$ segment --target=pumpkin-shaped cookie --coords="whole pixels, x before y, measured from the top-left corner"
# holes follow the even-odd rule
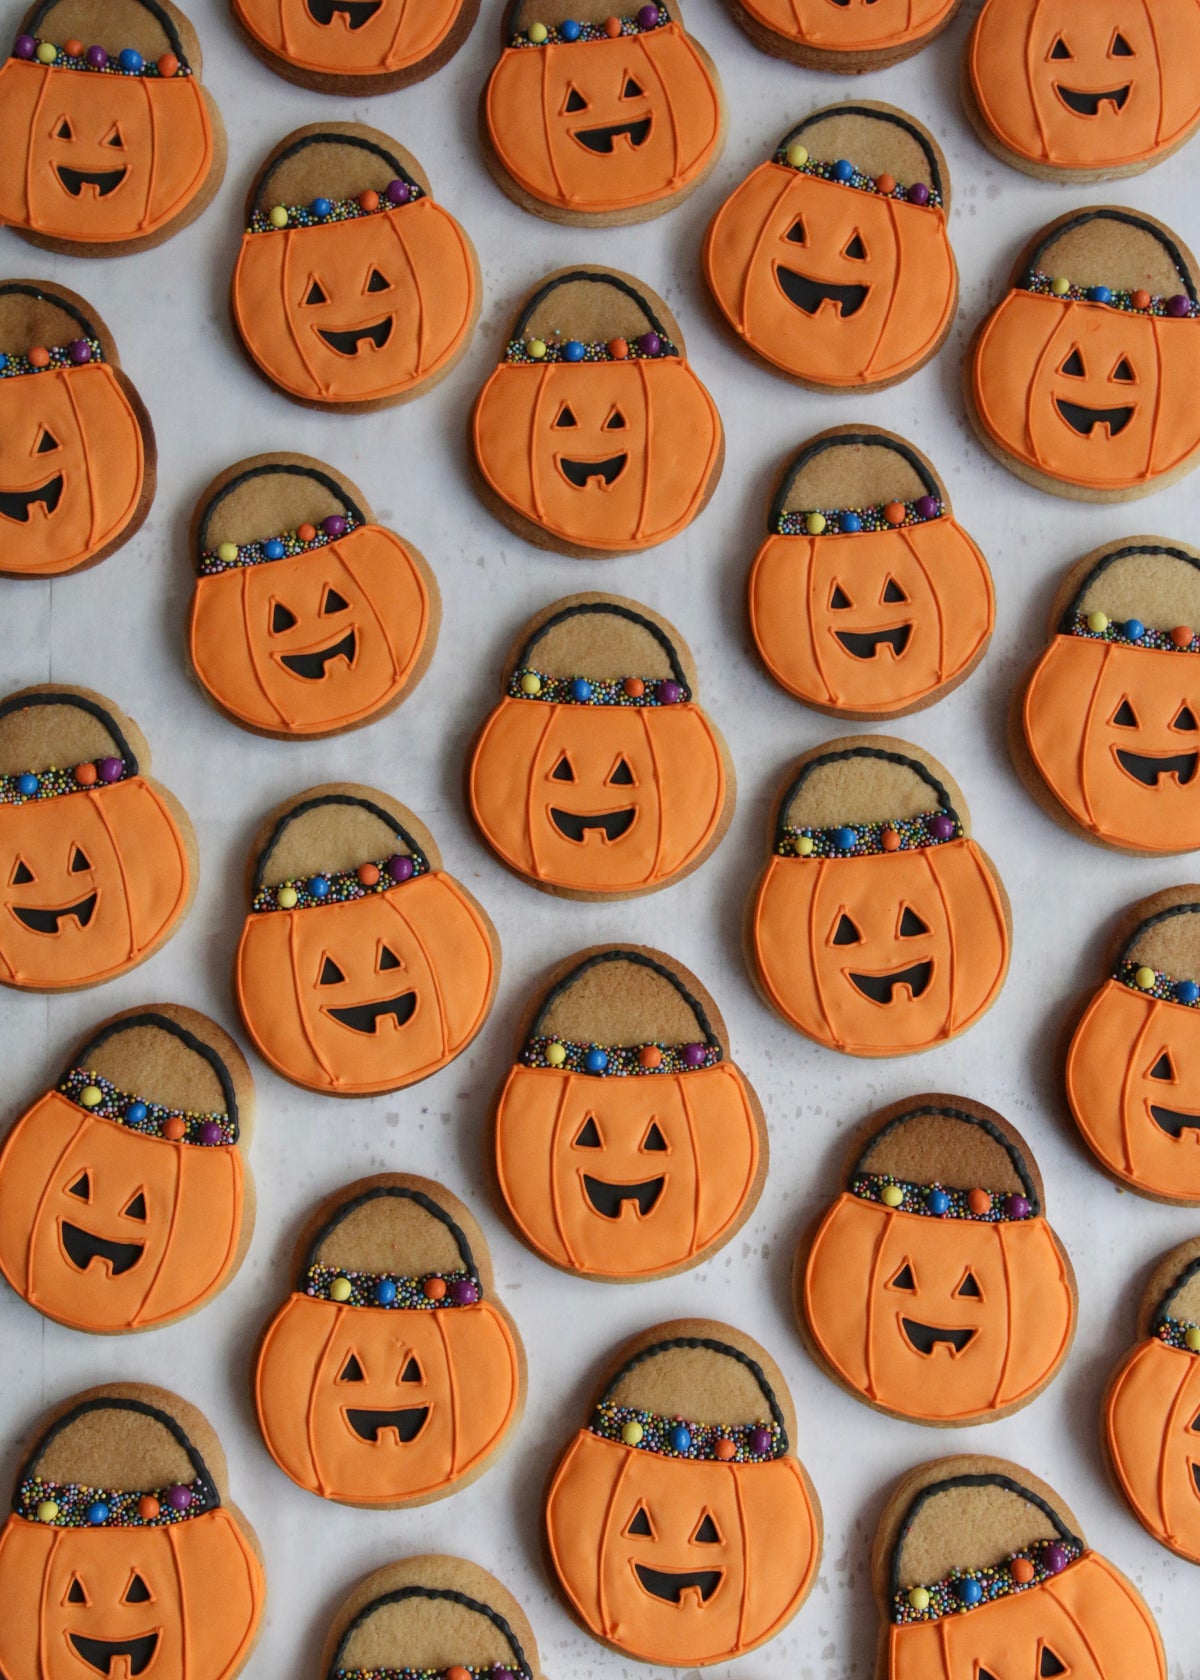
[[[401,1089],[437,1072],[463,1051],[482,1025],[492,1004],[499,971],[499,948],[494,928],[477,901],[443,867],[431,836],[410,812],[386,794],[352,784],[327,784],[292,798],[269,815],[255,840],[249,871],[250,908],[236,952],[234,986],[244,1023],[259,1053],[285,1078],[319,1093],[349,1097]]]
[[[1110,1471],[1137,1519],[1156,1541],[1192,1563],[1200,1563],[1200,1451],[1195,1440],[1200,1409],[1200,1240],[1194,1238],[1168,1253],[1154,1269],[1139,1309],[1137,1341],[1121,1361],[1110,1382],[1103,1405],[1103,1439]]]
[[[1200,884],[1168,889],[1139,902],[1123,915],[1108,958],[1106,978],[1085,1004],[1076,1021],[1066,1057],[1065,1084],[1070,1108],[1083,1138],[1104,1168],[1123,1184],[1148,1197],[1170,1203],[1200,1205],[1200,1007]]]
[[[994,1003],[1007,975],[1011,938],[1008,900],[992,862],[973,838],[960,791],[937,762],[906,742],[880,737],[847,737],[800,758],[788,779],[774,819],[771,857],[754,891],[747,922],[747,945],[754,977],[767,1002],[793,1027],[829,1048],[864,1057],[904,1055],[942,1044],[971,1026]]]
[[[93,256],[124,254],[159,242],[193,221],[213,198],[225,170],[225,137],[217,109],[200,80],[200,47],[189,20],[167,0],[98,0],[81,7],[76,0],[39,0],[20,23],[10,58],[0,68],[0,219],[36,244],[56,251]],[[81,41],[74,31],[87,27],[104,38]]]
[[[466,39],[478,13],[478,0],[436,0],[419,8],[400,0],[231,0],[233,14],[256,56],[290,82],[321,92],[335,92],[354,97],[392,91],[421,81],[447,63]]]
[[[148,776],[149,749],[140,731],[105,698],[83,689],[42,685],[11,694],[0,706],[0,983],[34,991],[67,991],[95,985],[123,973],[145,960],[174,932],[190,902],[196,879],[195,844],[190,822],[174,797]]]
[[[227,1499],[225,1458],[214,1432],[200,1413],[173,1393],[147,1385],[114,1384],[81,1393],[48,1418],[18,1473],[12,1513],[0,1530],[0,1670],[15,1680],[76,1680],[88,1675],[153,1676],[153,1680],[232,1680],[247,1660],[256,1640],[265,1604],[265,1579],[255,1536],[241,1513]]]
[[[963,80],[968,111],[986,144],[1014,167],[1044,179],[1084,181],[1138,174],[1184,144],[1200,121],[1200,7],[1163,0],[1094,0],[1084,8],[1065,0],[986,0],[971,36]]]
[[[253,1225],[253,1187],[244,1158],[254,1101],[249,1069],[235,1043],[209,1018],[175,1005],[154,1005],[125,1012],[103,1024],[76,1050],[54,1088],[39,1098],[16,1120],[0,1150],[0,1269],[16,1292],[47,1316],[78,1330],[111,1333],[153,1328],[195,1311],[231,1280],[246,1253]]]
[[[1044,1214],[1044,1188],[1027,1145],[999,1114],[971,1100],[934,1094],[903,1100],[872,1116],[855,1140],[844,1169],[839,1195],[801,1245],[795,1272],[795,1305],[802,1332],[824,1370],[861,1400],[896,1417],[937,1425],[960,1425],[992,1420],[1030,1403],[1056,1375],[1073,1340],[1077,1307],[1072,1266]]]
[[[393,1173],[356,1182],[324,1203],[301,1239],[296,1288],[274,1315],[259,1346],[254,1395],[262,1436],[276,1464],[300,1486],[325,1498],[359,1506],[391,1507],[429,1503],[459,1489],[485,1471],[519,1417],[524,1395],[524,1354],[515,1325],[498,1301],[484,1236],[466,1208],[440,1184]]]
[[[703,246],[704,275],[720,312],[745,346],[774,369],[813,389],[870,391],[894,384],[912,374],[939,350],[954,317],[958,288],[957,270],[947,231],[949,181],[945,160],[932,136],[918,122],[893,107],[865,102],[823,108],[788,132],[765,161],[725,198],[709,226]]]
[[[1190,626],[1200,623],[1200,553],[1162,538],[1133,536],[1092,552],[1069,572],[1051,610],[1050,643],[1033,668],[1013,718],[1012,742],[1015,760],[1035,796],[1067,827],[1096,843],[1139,855],[1164,855],[1200,847],[1200,639]]]
[[[661,300],[631,276],[606,268],[564,269],[549,277],[526,301],[509,337],[504,358],[477,398],[471,424],[472,446],[485,497],[508,526],[538,545],[582,557],[600,557],[654,547],[683,531],[707,503],[719,479],[724,449],[722,425],[713,400],[688,363],[679,327]]]
[[[821,1513],[816,1494],[793,1448],[796,1418],[782,1374],[765,1350],[741,1332],[709,1320],[685,1319],[659,1325],[623,1346],[597,1395],[589,1420],[567,1445],[548,1486],[544,1518],[549,1560],[568,1606],[585,1631],[624,1655],[667,1666],[696,1668],[732,1659],[772,1639],[799,1610],[814,1582],[822,1549]]]
[[[137,392],[120,367],[111,334],[84,299],[61,287],[37,280],[0,281],[0,576],[51,578],[96,563],[125,543],[142,525],[154,495],[156,455],[153,429]]]
[[[556,222],[626,224],[657,217],[696,189],[715,165],[724,143],[725,111],[716,69],[708,54],[683,27],[679,0],[651,0],[629,15],[608,15],[605,0],[510,0],[504,14],[501,54],[483,93],[480,110],[486,161],[504,192],[525,208]]]
[[[757,45],[770,54],[810,68],[846,74],[855,74],[896,64],[921,50],[947,27],[957,12],[961,0],[730,0],[731,11]]]
[[[1196,261],[1165,225],[1132,210],[1104,207],[1073,214],[1049,224],[1023,252],[1010,279],[1008,293],[982,324],[964,364],[969,414],[984,447],[1027,482],[1053,493],[1084,501],[1125,501],[1149,494],[1192,470],[1200,450],[1200,413],[1192,397],[1200,376],[1200,310],[1193,277]]]
[[[1132,1583],[1113,1564],[1088,1546],[1076,1519],[1052,1488],[1018,1465],[991,1457],[960,1455],[925,1464],[902,1479],[883,1511],[872,1554],[872,1578],[882,1620],[879,1671],[891,1680],[995,1680],[1167,1680],[1166,1658],[1151,1611]]]
[[[663,1276],[697,1264],[729,1240],[754,1209],[768,1164],[766,1130],[758,1099],[728,1053],[726,1029],[713,1001],[690,972],[665,954],[642,947],[602,946],[578,954],[557,969],[520,1035],[517,1059],[498,1096],[493,1125],[494,1170],[503,1207],[517,1232],[544,1260],[589,1277],[620,1281]]]
[[[358,124],[330,123],[296,130],[271,153],[249,192],[243,236],[232,282],[232,316],[247,354],[264,377],[293,399],[317,408],[372,409],[409,400],[445,376],[464,353],[478,314],[481,290],[474,248],[458,221],[433,198],[429,180],[414,157],[386,135]]]
[[[423,555],[394,532],[378,524],[357,487],[307,455],[269,454],[243,461],[220,475],[202,494],[190,539],[197,571],[189,625],[189,655],[194,672],[216,704],[234,720],[258,732],[290,740],[325,735],[362,725],[396,706],[420,680],[433,653],[440,619],[440,593]]]
[[[586,593],[559,601],[532,621],[508,658],[502,699],[479,731],[468,770],[469,807],[482,836],[507,866],[541,889],[569,897],[607,899],[656,891],[697,867],[719,843],[732,817],[735,783],[723,738],[695,699],[696,681],[690,653],[670,624],[635,603],[613,596]]]
[[[768,514],[767,535],[752,564],[748,584],[749,623],[760,656],[771,676],[790,693],[821,712],[870,720],[921,710],[966,679],[986,651],[994,624],[994,596],[988,562],[954,517],[945,488],[927,459],[901,438],[871,426],[837,427],[810,440],[784,467]]]

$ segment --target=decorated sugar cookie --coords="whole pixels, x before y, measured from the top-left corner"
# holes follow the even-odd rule
[[[517,1602],[501,1583],[477,1565],[455,1557],[432,1555],[407,1559],[383,1567],[362,1581],[337,1613],[320,1663],[321,1680],[348,1680],[395,1674],[464,1677],[480,1680],[509,1675],[514,1680],[542,1680],[539,1655],[530,1625]]]
[[[714,167],[725,142],[725,110],[716,68],[708,54],[684,28],[679,0],[652,0],[627,15],[608,15],[605,0],[510,0],[504,14],[501,54],[480,101],[486,161],[504,192],[522,207],[556,222],[617,225],[657,217],[696,189]]]
[[[268,816],[254,842],[249,879],[250,905],[235,959],[234,986],[243,1021],[257,1049],[277,1072],[299,1085],[329,1095],[356,1096],[401,1089],[431,1075],[454,1059],[478,1032],[492,1004],[499,971],[499,946],[493,925],[473,897],[445,870],[430,834],[404,806],[375,789],[340,783],[316,787],[287,801]]]
[[[120,255],[158,243],[192,222],[213,198],[225,170],[225,137],[218,110],[200,80],[200,47],[190,21],[168,0],[95,0],[81,7],[75,0],[38,0],[19,25],[10,56],[0,68],[0,219],[39,246],[77,255]],[[74,32],[86,25],[103,39],[81,40]]]
[[[197,875],[194,836],[186,813],[170,793],[147,775],[150,749],[138,728],[103,697],[85,689],[41,685],[7,696],[0,708],[0,983],[34,991],[69,991],[98,984],[137,966],[170,937],[188,908]]]
[[[957,270],[947,231],[949,180],[944,157],[930,133],[914,119],[890,106],[866,102],[824,107],[787,133],[773,151],[721,204],[707,230],[702,254],[705,278],[720,312],[745,346],[772,368],[813,389],[870,391],[894,384],[912,374],[937,352],[950,329],[958,296]]]
[[[442,1186],[422,1178],[388,1174],[358,1181],[325,1202],[310,1222],[301,1243],[295,1288],[266,1328],[255,1365],[255,1402],[265,1444],[279,1467],[302,1487],[325,1498],[362,1506],[393,1507],[428,1503],[455,1491],[483,1473],[504,1444],[523,1407],[525,1357],[515,1325],[498,1301],[484,1235],[466,1208]]]
[[[881,1617],[878,1674],[892,1680],[1008,1680],[1009,1675],[1036,1680],[1166,1680],[1166,1660],[1152,1613],[1132,1583],[1113,1564],[1088,1546],[1077,1520],[1052,1488],[1018,1465],[996,1458],[961,1454],[924,1464],[900,1480],[882,1514],[872,1555],[872,1579]]]
[[[1195,259],[1165,226],[1135,211],[1102,207],[1073,213],[1047,226],[1021,254],[1004,298],[979,329],[965,364],[969,415],[983,444],[1004,464],[1035,487],[1075,499],[1100,502],[1137,499],[1188,473],[1200,452],[1200,418],[1191,396],[1200,373],[1200,310],[1194,282]]]
[[[1136,1342],[1117,1366],[1106,1393],[1103,1410],[1103,1440],[1110,1471],[1137,1519],[1156,1541],[1192,1563],[1200,1563],[1200,1452],[1194,1439],[1200,1406],[1200,1240],[1193,1239],[1170,1251],[1155,1267],[1139,1308]]]
[[[589,1277],[621,1281],[667,1275],[699,1263],[730,1239],[754,1209],[767,1170],[766,1126],[756,1095],[729,1055],[726,1029],[713,1001],[694,976],[669,956],[645,947],[609,945],[579,953],[557,969],[522,1031],[516,1060],[498,1097],[493,1122],[494,1171],[504,1209],[521,1238],[548,1262]]]
[[[425,559],[412,545],[378,523],[357,487],[323,463],[299,454],[268,454],[242,461],[221,474],[202,494],[192,524],[191,545],[198,573],[189,625],[189,654],[193,669],[214,702],[237,722],[258,732],[286,739],[309,738],[353,728],[389,711],[415,687],[432,657],[440,619],[440,593]]]
[[[77,570],[105,558],[137,532],[148,512],[155,490],[156,450],[151,422],[135,389],[122,370],[109,330],[82,297],[46,281],[0,281],[0,576],[49,577]]]
[[[733,1659],[775,1637],[799,1610],[815,1580],[822,1549],[821,1513],[816,1493],[793,1449],[796,1416],[782,1374],[764,1349],[737,1330],[710,1320],[686,1319],[658,1325],[620,1348],[587,1422],[570,1441],[550,1481],[543,1518],[550,1562],[568,1606],[586,1632],[622,1654],[671,1667],[704,1666]]]
[[[236,1044],[209,1018],[176,1005],[153,1005],[127,1011],[100,1025],[74,1053],[55,1085],[18,1117],[0,1150],[0,1268],[10,1285],[40,1312],[74,1329],[104,1333],[140,1330],[171,1322],[200,1308],[233,1278],[249,1244],[254,1214],[253,1186],[244,1157],[254,1107],[250,1072]]]
[[[885,737],[848,737],[803,756],[792,769],[776,810],[770,859],[756,887],[747,922],[747,943],[753,975],[765,999],[796,1029],[829,1048],[860,1056],[904,1056],[945,1042],[972,1026],[995,1000],[1007,976],[1011,939],[1008,899],[992,862],[971,836],[969,815],[957,787],[937,761],[907,743]]]
[[[1012,733],[1015,760],[1037,798],[1068,827],[1094,842],[1133,853],[1157,855],[1194,850],[1200,843],[1200,641],[1190,625],[1200,625],[1200,552],[1162,538],[1133,536],[1092,552],[1069,572],[1051,610],[1051,640],[1029,676]]]
[[[257,56],[289,81],[320,92],[341,93],[352,97],[393,91],[421,81],[448,62],[465,40],[477,16],[478,0],[439,0],[418,9],[400,0],[231,0],[233,15]]]
[[[803,1335],[825,1371],[867,1405],[901,1418],[942,1426],[990,1421],[1029,1404],[1055,1376],[1071,1347],[1077,1315],[1074,1272],[1045,1215],[1043,1182],[1026,1143],[1000,1115],[969,1098],[929,1095],[905,1099],[870,1117],[849,1152],[839,1195],[801,1245],[795,1269],[795,1304]]]
[[[1170,888],[1135,904],[1122,916],[1106,967],[1106,977],[1079,1014],[1066,1056],[1065,1080],[1068,1103],[1085,1142],[1107,1171],[1132,1190],[1164,1202],[1200,1205],[1200,1162],[1196,1148],[1200,1125],[1200,885]]]
[[[719,843],[731,819],[735,792],[734,772],[723,739],[695,698],[696,681],[690,653],[672,626],[647,609],[616,596],[585,594],[562,599],[530,622],[508,660],[502,697],[478,735],[467,774],[471,814],[483,837],[506,865],[543,890],[569,897],[602,899],[653,892],[695,869]]]
[[[232,283],[232,317],[247,354],[262,375],[290,397],[317,408],[370,409],[407,401],[443,378],[464,353],[479,312],[480,286],[476,253],[460,224],[433,197],[429,180],[414,157],[387,135],[358,124],[330,123],[296,130],[271,153],[249,192],[246,223]]]
[[[786,0],[729,0],[733,14],[761,50],[809,68],[853,75],[897,63],[921,50],[947,27],[957,12],[960,0]]]
[[[827,430],[809,441],[784,467],[769,511],[766,538],[753,560],[748,583],[749,621],[760,658],[775,681],[806,704],[830,714],[867,719],[891,717],[923,709],[966,679],[986,651],[994,624],[994,593],[986,559],[954,517],[946,490],[929,461],[902,438],[868,425]]]
[[[0,1531],[0,1670],[16,1679],[75,1680],[87,1675],[167,1677],[172,1680],[232,1680],[252,1653],[265,1607],[265,1580],[257,1540],[242,1514],[227,1498],[225,1456],[210,1424],[194,1407],[164,1389],[142,1384],[112,1384],[77,1395],[47,1418],[18,1474],[12,1513]]]
[[[523,305],[500,364],[481,391],[472,416],[472,445],[487,500],[508,526],[540,546],[582,556],[602,556],[649,548],[678,534],[697,516],[714,490],[723,464],[723,429],[714,402],[688,362],[679,327],[661,299],[634,278],[609,268],[562,269],[545,280]]]
[[[1082,7],[1060,0],[986,0],[971,36],[964,77],[967,109],[986,144],[1013,166],[1043,179],[1085,181],[1139,174],[1181,146],[1200,123],[1200,9],[1191,0],[1180,6],[1169,0],[1138,0],[1131,6],[1108,0]]]

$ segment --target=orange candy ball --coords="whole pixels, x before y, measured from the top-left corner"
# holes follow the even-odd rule
[[[608,343],[608,351],[612,359],[620,361],[628,358],[629,350],[628,343],[624,339],[616,338]]]
[[[145,1521],[151,1521],[157,1518],[160,1513],[160,1502],[152,1495],[142,1495],[138,1502],[138,1514]]]
[[[175,1115],[168,1118],[163,1125],[163,1136],[170,1141],[179,1141],[184,1137],[186,1130],[186,1123],[181,1116]]]
[[[622,31],[621,19],[616,16],[611,16],[605,20],[603,27],[606,36],[610,38],[614,38],[620,35]]]
[[[438,1301],[444,1298],[447,1291],[447,1286],[443,1278],[437,1277],[430,1277],[425,1280],[423,1291],[427,1299]]]
[[[303,523],[297,529],[297,536],[299,540],[305,543],[313,541],[316,535],[316,529],[311,523]]]
[[[168,52],[160,57],[157,62],[157,67],[160,77],[167,79],[173,78],[177,73],[180,67],[179,60],[175,54]]]
[[[886,522],[892,526],[899,526],[904,522],[906,515],[904,504],[897,502],[890,502],[883,508],[883,515]]]
[[[365,886],[371,887],[378,883],[380,876],[379,868],[375,864],[367,862],[359,866],[356,872],[358,880]]]
[[[35,346],[28,351],[28,359],[33,367],[43,368],[49,365],[51,359],[49,350],[41,346]]]
[[[1178,648],[1184,648],[1189,646],[1193,638],[1193,632],[1191,628],[1186,626],[1177,626],[1170,631],[1171,642]]]
[[[659,1067],[662,1061],[662,1053],[657,1045],[646,1045],[639,1052],[639,1065],[644,1068],[651,1069]]]
[[[1010,1575],[1015,1582],[1022,1585],[1028,1584],[1033,1579],[1035,1572],[1034,1565],[1030,1559],[1023,1557],[1018,1557],[1011,1562],[1010,1569]]]
[[[75,38],[71,38],[63,43],[63,50],[66,55],[70,57],[81,57],[84,52],[84,46],[83,42]]]
[[[358,202],[363,211],[372,212],[378,208],[380,201],[378,193],[370,188],[359,194]]]
[[[882,849],[886,852],[893,852],[899,849],[901,844],[900,837],[896,830],[892,828],[885,828],[880,836]]]
[[[894,192],[897,184],[895,177],[887,172],[876,177],[875,185],[878,191],[886,196]]]
[[[714,1456],[719,1461],[726,1462],[734,1458],[736,1451],[735,1443],[727,1437],[721,1436],[714,1445]]]
[[[988,1192],[978,1188],[974,1188],[968,1194],[967,1201],[971,1212],[977,1215],[983,1215],[990,1211],[992,1204],[992,1198]]]
[[[1151,301],[1151,294],[1147,291],[1143,289],[1138,289],[1132,293],[1131,302],[1136,309],[1143,310],[1149,308]]]
[[[625,694],[631,698],[639,698],[645,693],[645,684],[642,679],[633,677],[625,679],[623,686]]]
[[[77,782],[82,786],[94,786],[98,779],[97,767],[94,762],[86,761],[75,766],[74,775]]]

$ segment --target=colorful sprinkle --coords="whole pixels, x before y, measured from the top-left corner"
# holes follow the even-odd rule
[[[67,769],[53,768],[38,772],[27,772],[0,777],[0,805],[19,805],[35,800],[43,800],[94,788],[98,781],[111,785],[126,774],[125,761],[119,758],[104,758],[94,764],[77,766]]]

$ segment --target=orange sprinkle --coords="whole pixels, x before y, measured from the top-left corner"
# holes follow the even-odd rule
[[[28,353],[28,359],[34,367],[42,368],[48,365],[51,359],[49,350],[42,346],[37,346],[30,349]]]
[[[424,1281],[423,1290],[426,1297],[431,1300],[441,1300],[446,1296],[447,1286],[443,1278],[437,1277],[429,1277]]]
[[[373,212],[378,208],[380,200],[377,192],[371,189],[367,189],[360,194],[358,200],[359,205],[364,211]]]
[[[1177,626],[1171,630],[1170,635],[1172,641],[1175,646],[1181,648],[1189,646],[1193,638],[1193,632],[1189,626]]]
[[[992,1204],[992,1199],[988,1191],[976,1188],[969,1191],[967,1199],[970,1211],[977,1215],[982,1215],[990,1211]]]
[[[1132,293],[1131,300],[1134,307],[1141,310],[1147,309],[1150,305],[1151,301],[1151,296],[1149,292],[1143,289],[1138,289]]]
[[[379,868],[375,864],[368,862],[360,865],[356,871],[358,880],[365,886],[373,886],[378,883],[380,876]]]
[[[628,357],[629,349],[627,341],[620,337],[608,342],[607,349],[613,360],[623,360]]]
[[[179,70],[179,60],[175,54],[167,52],[157,60],[157,68],[161,77],[166,78],[173,78]]]
[[[638,698],[645,694],[645,683],[641,678],[631,677],[624,680],[623,688],[626,695],[631,698]]]
[[[153,1495],[142,1495],[138,1502],[138,1514],[145,1521],[153,1521],[160,1513],[160,1503]]]
[[[611,16],[605,20],[603,27],[605,34],[610,38],[614,38],[620,35],[622,30],[622,26],[620,18],[616,16]]]
[[[895,178],[891,174],[885,173],[876,177],[875,185],[879,192],[886,195],[892,194],[895,190],[897,184]]]
[[[1035,1572],[1034,1565],[1030,1559],[1022,1557],[1014,1558],[1010,1566],[1010,1574],[1013,1580],[1019,1584],[1027,1584],[1033,1579]]]
[[[184,1136],[186,1129],[186,1124],[181,1116],[171,1116],[164,1122],[163,1131],[164,1137],[170,1141],[180,1141]]]
[[[883,830],[880,838],[882,849],[886,852],[893,852],[901,847],[900,837],[896,830],[890,827]]]
[[[86,761],[77,765],[74,770],[75,779],[82,786],[92,786],[97,782],[98,774],[96,766],[93,762]]]
[[[657,1045],[646,1045],[639,1052],[639,1065],[644,1068],[653,1069],[661,1065],[662,1059],[662,1053]]]
[[[714,1446],[714,1455],[717,1460],[725,1462],[733,1458],[736,1453],[735,1443],[727,1437],[721,1436],[717,1440]]]
[[[883,515],[886,522],[892,526],[899,526],[904,522],[906,515],[904,504],[897,502],[890,502],[883,508]]]
[[[303,523],[297,529],[297,536],[300,541],[307,543],[313,541],[316,535],[315,527],[309,523]]]

